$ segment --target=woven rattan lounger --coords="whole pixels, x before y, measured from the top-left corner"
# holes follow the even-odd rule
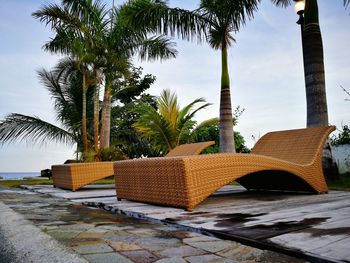
[[[52,165],[52,171],[53,185],[60,188],[67,189],[74,191],[84,186],[96,181],[114,175],[113,166],[113,162],[92,162],[90,163],[80,163],[57,165]],[[213,141],[207,141],[209,142],[204,142],[189,144],[184,144],[176,147],[165,156],[175,156],[190,155],[194,155],[198,154],[211,145],[216,143]]]
[[[96,181],[107,177],[113,175],[113,162],[93,162],[89,163],[79,163],[56,165],[52,165],[52,173],[53,185],[60,188],[67,189],[74,191],[84,186]]]
[[[163,158],[138,159],[115,162],[114,167],[117,196],[119,200],[123,198],[136,201],[184,208],[190,211],[221,187],[235,180],[248,189],[303,191],[314,193],[328,193],[328,188],[323,175],[322,162],[323,146],[329,134],[336,127],[329,127],[311,128],[268,133],[258,141],[250,154],[214,154],[195,156],[186,156]]]

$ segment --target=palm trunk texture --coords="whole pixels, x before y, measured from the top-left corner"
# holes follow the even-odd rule
[[[102,122],[100,136],[100,144],[101,148],[108,148],[110,145],[110,128],[111,108],[111,101],[110,86],[108,82],[106,81],[104,96],[103,102],[102,117]]]
[[[221,51],[222,53],[222,65],[221,86],[220,109],[220,153],[231,152],[235,152],[233,132],[232,109],[230,91],[230,83],[228,69],[228,61],[227,48],[224,44]]]
[[[94,149],[96,153],[98,152],[99,144],[99,98],[100,84],[98,81],[97,84],[95,88],[94,105]],[[97,154],[96,157],[98,160]]]
[[[86,109],[87,105],[86,99],[87,91],[87,83],[86,74],[87,73],[83,72],[83,103],[82,108],[83,106],[82,113],[82,126],[83,132],[82,130],[83,136],[83,159],[85,159],[87,155],[88,151],[88,147],[87,130],[87,113]]]
[[[321,34],[319,26],[317,23],[313,23],[304,25],[303,34],[303,46],[304,66],[305,82],[307,106],[307,127],[328,126],[328,115],[326,95],[325,84],[324,62],[323,57],[323,48]]]
[[[302,42],[303,48],[304,70],[307,108],[307,127],[325,126],[329,125],[328,118],[328,113],[326,96],[325,79],[323,48],[322,37],[319,24],[318,5],[316,0],[307,0],[305,3],[305,13],[304,24],[302,28]],[[327,141],[324,146],[322,164],[323,162],[323,170],[325,177],[329,180],[333,180],[339,177],[337,165],[333,157],[329,141]]]

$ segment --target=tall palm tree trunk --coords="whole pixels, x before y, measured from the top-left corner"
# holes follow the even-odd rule
[[[102,122],[101,129],[100,144],[101,148],[108,148],[110,145],[110,128],[111,108],[111,96],[110,85],[108,81],[106,79],[106,84],[105,88],[103,104],[102,115]]]
[[[326,94],[323,48],[322,37],[319,24],[318,7],[317,0],[307,0],[305,3],[305,14],[304,23],[302,31],[303,48],[304,70],[306,94],[307,110],[307,127],[327,126],[329,124],[328,119],[328,114]],[[331,148],[328,140],[324,145],[323,156],[323,170],[327,179],[334,179],[338,177],[338,171],[336,163],[332,156]]]
[[[220,152],[224,153],[225,152],[235,152],[233,132],[232,109],[230,91],[230,83],[228,69],[228,60],[227,47],[225,43],[224,43],[221,50],[222,54],[222,65],[221,86],[220,109]]]
[[[99,146],[99,101],[100,87],[100,83],[101,82],[97,81],[95,89],[94,100],[94,149],[96,153],[97,153]],[[96,162],[98,158],[96,154]]]
[[[323,55],[323,46],[321,33],[319,25],[317,0],[307,0],[305,8],[305,17],[303,31],[303,48],[304,66],[305,82],[307,105],[307,127],[328,126],[328,115],[326,95],[325,84],[324,58]]]
[[[83,132],[82,130],[83,136],[83,159],[87,158],[88,148],[87,127],[87,109],[86,111],[87,106],[87,102],[86,98],[88,85],[87,84],[87,78],[86,73],[87,72],[83,71],[83,99],[82,106],[82,126]]]

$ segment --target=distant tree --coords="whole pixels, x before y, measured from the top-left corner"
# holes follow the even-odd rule
[[[152,96],[144,94],[138,98],[124,105],[119,105],[112,107],[111,144],[117,147],[130,159],[135,158],[139,158],[143,156],[153,157],[154,156],[159,156],[161,153],[156,149],[152,145],[149,141],[136,130],[133,126],[141,115],[135,112],[135,108],[140,104],[146,103],[156,106],[156,99]]]
[[[157,150],[163,154],[165,154],[180,144],[185,143],[189,137],[189,133],[194,127],[195,122],[193,122],[193,118],[196,113],[210,105],[211,104],[205,102],[203,98],[196,99],[184,107],[180,108],[176,94],[172,93],[168,90],[163,90],[159,98],[158,97],[156,107],[149,104],[143,103],[138,106],[134,111],[140,116],[136,123],[133,126],[136,130],[142,134]]]
[[[233,34],[238,31],[248,18],[253,17],[253,11],[257,9],[258,0],[249,1],[247,0],[201,0],[199,8],[193,11],[186,10],[178,8],[171,8],[167,6],[166,1],[150,0],[136,0],[129,1],[129,5],[125,6],[121,13],[125,21],[136,29],[145,28],[156,31],[162,34],[178,35],[182,39],[190,40],[196,37],[200,41],[206,41],[214,50],[220,50],[222,63],[221,72],[220,125],[220,152],[235,152],[233,136],[232,113],[229,72],[228,69],[228,49],[234,41]]]
[[[83,75],[83,113],[82,118],[84,155],[87,155],[88,148],[87,139],[87,123],[85,107],[86,100],[85,95],[92,82],[96,90],[95,95],[94,141],[95,151],[98,147],[98,132],[99,88],[104,77],[105,90],[102,114],[102,134],[100,140],[101,147],[108,147],[109,143],[111,95],[110,90],[116,79],[123,78],[128,72],[131,58],[137,54],[143,59],[164,59],[176,56],[176,51],[173,47],[173,43],[163,36],[153,37],[149,37],[149,31],[145,30],[133,31],[119,23],[118,8],[107,9],[105,4],[98,0],[61,0],[61,5],[53,4],[46,5],[32,15],[50,27],[56,35],[43,47],[51,52],[60,53],[72,56],[79,61],[79,68]]]
[[[350,129],[347,125],[343,125],[345,126],[342,126],[342,130],[340,132],[337,136],[333,135],[330,140],[331,140],[331,144],[335,146],[335,145],[339,145],[350,144]]]
[[[204,153],[219,153],[219,142],[220,144],[219,135],[219,118],[214,118],[203,122],[199,125],[196,128],[192,133],[191,142],[211,141],[215,141],[215,145],[212,146],[205,150]],[[247,153],[251,151],[245,146],[245,141],[243,137],[237,130],[234,134],[234,138],[235,142],[236,152],[241,153]],[[238,118],[243,112],[238,106],[234,112],[233,125],[237,124]]]

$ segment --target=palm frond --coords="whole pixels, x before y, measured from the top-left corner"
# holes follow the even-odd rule
[[[73,144],[77,141],[73,134],[47,122],[46,122],[35,116],[33,117],[15,113],[13,113],[5,117],[5,119],[0,122],[0,144],[10,143],[15,142],[25,141],[29,143],[40,143],[41,145],[52,141],[69,144]]]
[[[271,0],[272,2],[273,3],[278,6],[281,7],[286,7],[292,4],[292,0]]]
[[[120,17],[125,24],[137,30],[145,30],[148,32],[155,32],[153,33],[175,36],[188,40],[197,39],[202,42],[205,38],[207,27],[207,21],[200,15],[198,13],[178,8],[169,8],[164,1],[152,0],[134,0],[136,1],[131,1],[127,4],[123,5],[120,11]]]
[[[349,8],[348,7],[350,3],[350,0],[344,0],[344,4],[345,8]]]
[[[172,143],[173,139],[173,135],[168,121],[158,114],[157,110],[150,105],[146,104],[140,104],[136,111],[140,116],[137,122],[133,126],[136,130],[140,132],[145,138],[154,144],[155,148],[161,151],[166,152],[173,148],[174,146]]]
[[[143,60],[153,60],[158,58],[160,59],[164,59],[175,58],[178,52],[177,51],[174,47],[176,46],[175,42],[172,42],[168,40],[165,36],[156,36],[158,37],[153,37],[144,41],[140,44],[138,49],[139,51],[139,57]]]

